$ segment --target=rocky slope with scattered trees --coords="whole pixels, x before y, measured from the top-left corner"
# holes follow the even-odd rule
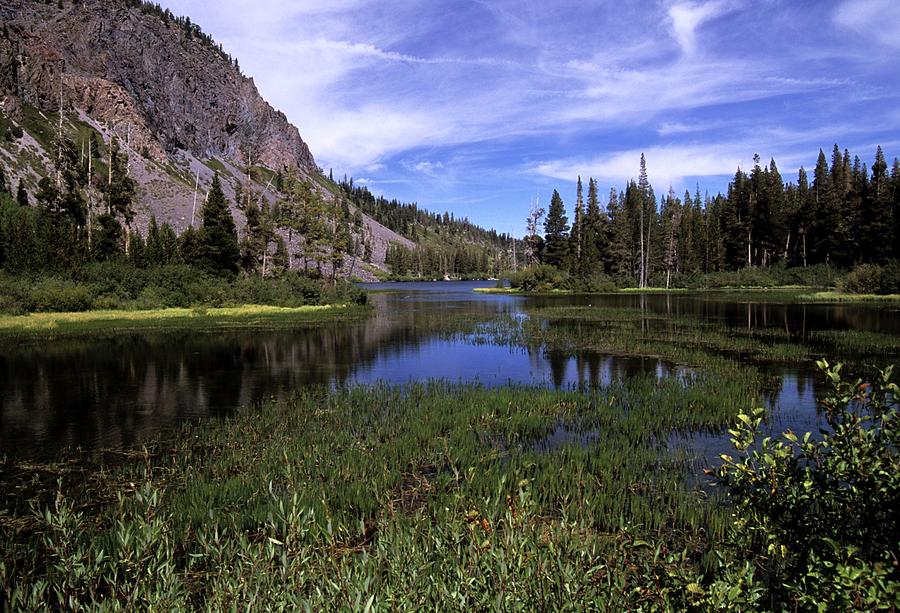
[[[238,62],[188,17],[178,17],[155,4],[138,0],[62,0],[58,1],[0,0],[0,169],[5,190],[30,205],[67,211],[92,250],[98,228],[121,227],[117,241],[124,252],[133,233],[146,238],[152,220],[169,225],[178,237],[201,223],[200,213],[217,173],[243,242],[241,264],[248,273],[268,274],[277,254],[287,268],[317,269],[325,276],[352,276],[373,279],[385,261],[390,244],[414,245],[346,202],[339,187],[324,177],[297,128],[261,97],[252,79],[242,74]],[[127,202],[111,203],[116,162],[134,185]],[[47,177],[60,202],[53,204],[39,182]],[[324,224],[308,223],[310,214]]]

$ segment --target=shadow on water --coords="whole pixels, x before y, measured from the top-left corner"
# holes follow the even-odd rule
[[[450,319],[475,323],[499,316],[522,317],[526,307],[598,304],[598,297],[576,296],[531,298],[473,293],[473,287],[491,287],[491,282],[379,284],[388,291],[371,294],[376,310],[368,320],[273,330],[188,331],[126,334],[102,338],[59,339],[46,343],[0,346],[0,456],[41,458],[57,455],[69,448],[128,447],[181,420],[228,414],[236,409],[313,385],[345,386],[385,381],[393,384],[433,378],[486,385],[536,384],[567,388],[599,386],[636,374],[677,375],[685,370],[655,358],[558,351],[517,345],[475,344],[455,333]],[[820,305],[813,307],[773,303],[744,303],[693,296],[622,296],[603,297],[603,305],[637,307],[652,313],[696,315],[733,325],[784,326],[799,333],[836,328],[900,332],[900,318],[881,309]],[[799,429],[817,424],[814,399],[818,383],[814,371],[782,371],[775,419]],[[570,438],[564,427],[546,443],[551,446]]]

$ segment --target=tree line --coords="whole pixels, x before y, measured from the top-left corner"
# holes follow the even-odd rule
[[[354,206],[389,229],[418,244],[414,249],[398,244],[389,245],[386,256],[386,262],[395,277],[434,278],[457,278],[496,277],[516,267],[516,258],[521,255],[522,245],[508,234],[482,228],[474,224],[467,218],[456,218],[452,212],[433,213],[414,204],[373,195],[366,186],[354,185],[352,180],[345,177],[338,185]]]
[[[880,146],[870,169],[856,156],[835,144],[830,161],[821,149],[811,178],[802,166],[795,182],[784,182],[774,159],[763,165],[757,154],[750,172],[738,168],[725,194],[700,196],[699,186],[693,195],[688,190],[679,198],[671,188],[658,200],[648,179],[646,159],[641,155],[638,180],[629,181],[624,190],[611,189],[605,208],[601,204],[596,180],[588,178],[586,200],[582,180],[578,177],[571,225],[561,196],[555,189],[547,210],[534,207],[526,220],[526,256],[528,264],[548,264],[583,279],[605,274],[631,286],[671,285],[674,279],[688,275],[781,265],[792,267],[820,264],[843,268],[865,263],[882,264],[900,257],[900,161],[895,157],[890,169]]]

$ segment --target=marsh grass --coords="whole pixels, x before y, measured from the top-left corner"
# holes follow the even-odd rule
[[[692,581],[702,572],[705,551],[723,532],[727,518],[705,491],[684,487],[683,477],[689,458],[666,451],[668,433],[723,427],[745,396],[726,390],[712,377],[691,379],[640,377],[587,394],[525,387],[492,390],[436,382],[399,387],[377,386],[345,390],[309,389],[288,400],[268,403],[225,420],[191,425],[147,452],[94,475],[101,498],[64,481],[57,496],[37,498],[31,515],[19,504],[14,515],[30,517],[27,530],[4,515],[4,565],[0,578],[6,597],[18,605],[54,608],[66,602],[127,608],[153,605],[215,609],[237,601],[263,607],[355,608],[370,603],[374,608],[527,609],[608,603],[685,603],[690,594],[683,585],[651,592],[646,583],[655,573],[667,582]],[[588,445],[566,444],[547,450],[538,445],[562,422],[573,432],[594,432]]]
[[[797,299],[804,302],[834,302],[845,303],[868,302],[900,302],[900,294],[887,294],[883,295],[875,294],[857,294],[832,291],[823,291],[819,292],[800,294]]]
[[[264,305],[245,305],[233,307],[219,307],[173,308],[129,311],[125,310],[99,310],[69,313],[35,313],[19,316],[0,316],[0,341],[63,335],[91,335],[99,333],[112,334],[125,331],[148,331],[168,329],[212,329],[234,327],[247,327],[274,328],[294,325],[363,317],[371,311],[366,307],[336,304],[332,305],[308,305],[297,307],[283,307]]]
[[[545,348],[573,353],[586,350],[612,354],[657,357],[673,363],[737,374],[749,365],[808,362],[822,356],[844,356],[858,360],[893,361],[900,359],[900,347],[896,335],[848,330],[813,331],[804,334],[778,327],[745,327],[729,326],[694,316],[643,312],[639,308],[619,307],[566,306],[528,309],[528,317],[518,318],[503,316],[464,329],[472,342],[526,346],[535,349]]]

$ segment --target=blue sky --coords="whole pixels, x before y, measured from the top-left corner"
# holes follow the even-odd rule
[[[554,187],[571,209],[577,175],[597,177],[604,201],[611,185],[620,187],[637,174],[640,153],[645,151],[650,178],[658,195],[673,189],[722,191],[738,165],[751,166],[753,154],[775,159],[785,179],[795,179],[798,166],[813,167],[819,147],[829,153],[835,141],[870,164],[878,143],[890,158],[900,154],[900,4],[897,0],[793,1],[768,0],[543,2],[519,1],[355,0],[164,0],[162,4],[198,23],[239,60],[242,70],[254,79],[263,96],[297,125],[321,167],[365,181],[371,190],[440,212],[446,209],[482,225],[521,236],[526,215],[538,194],[544,207]]]

